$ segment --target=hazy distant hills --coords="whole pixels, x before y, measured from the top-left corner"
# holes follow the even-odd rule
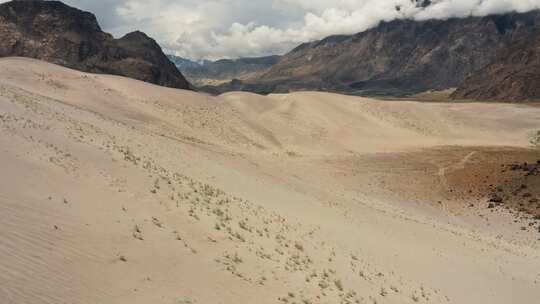
[[[173,63],[179,68],[181,69],[192,68],[197,68],[202,66],[206,61],[207,60],[203,60],[199,62],[176,56],[172,55],[167,55],[168,59]]]
[[[259,75],[265,72],[279,61],[280,56],[272,56],[251,58],[229,59],[224,59],[215,61],[203,60],[198,62],[168,54],[169,59],[173,62],[194,85],[202,86],[219,84],[230,81],[234,79],[244,79],[255,78]]]
[[[264,73],[242,80],[205,88],[209,92],[218,93],[235,90],[241,90],[262,93],[314,90],[332,91],[360,95],[385,95],[398,96],[409,95],[429,90],[442,90],[461,86],[467,77],[494,62],[505,58],[507,48],[518,49],[525,46],[532,35],[540,29],[540,12],[534,11],[526,13],[513,13],[483,17],[455,18],[444,20],[430,20],[424,21],[398,20],[382,23],[373,29],[353,35],[341,35],[328,37],[322,40],[302,44],[284,56]],[[498,94],[484,93],[486,94],[455,94],[469,97],[494,96]],[[529,69],[528,73],[538,73],[538,69],[534,72]],[[530,57],[538,57],[536,53]]]
[[[9,56],[30,57],[47,61],[75,69],[87,72],[121,75],[164,86],[185,89],[189,89],[190,85],[174,65],[169,61],[155,41],[143,33],[138,31],[130,33],[119,39],[115,39],[109,34],[102,31],[94,15],[66,5],[58,1],[12,1],[0,5],[0,57]]]

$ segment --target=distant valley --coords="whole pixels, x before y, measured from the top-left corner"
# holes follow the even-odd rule
[[[240,80],[255,79],[267,71],[278,62],[281,56],[272,56],[251,58],[225,59],[214,61],[207,60],[195,61],[172,55],[167,56],[183,73],[194,85],[203,87],[208,86],[218,85],[232,81],[236,79]]]

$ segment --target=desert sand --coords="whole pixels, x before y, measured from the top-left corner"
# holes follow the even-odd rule
[[[315,92],[262,96],[245,93],[231,93],[216,97],[193,92],[165,88],[117,76],[86,74],[36,60],[4,57],[0,62],[0,295],[2,303],[346,303],[538,303],[540,297],[540,235],[534,214],[534,181],[504,168],[514,163],[533,163],[540,159],[540,106],[494,103],[432,103],[408,101],[385,101]],[[504,205],[487,208],[491,188],[527,179],[531,189],[522,212]]]

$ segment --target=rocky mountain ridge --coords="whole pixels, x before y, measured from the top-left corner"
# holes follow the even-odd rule
[[[0,57],[17,56],[34,58],[54,63],[85,72],[112,74],[129,77],[159,85],[182,89],[190,89],[190,85],[179,71],[166,57],[157,43],[145,34],[138,31],[130,33],[118,39],[109,34],[102,31],[94,15],[69,6],[59,1],[11,1],[0,5]]]
[[[237,80],[215,87],[205,88],[208,92],[219,93],[234,90],[250,91],[260,93],[285,92],[307,90],[330,91],[358,95],[377,95],[406,96],[430,90],[443,90],[460,86],[468,76],[492,63],[504,49],[526,39],[540,28],[540,11],[532,11],[525,13],[512,13],[482,17],[454,18],[446,20],[428,20],[424,21],[402,20],[383,22],[375,28],[353,35],[341,35],[331,36],[322,40],[302,44],[284,56],[264,74],[244,80]]]

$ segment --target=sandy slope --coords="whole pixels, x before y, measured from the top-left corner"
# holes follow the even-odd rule
[[[540,128],[540,108],[526,105],[492,104],[446,104],[382,101],[320,93],[300,93],[262,97],[241,92],[217,97],[159,87],[119,77],[89,75],[30,59],[0,58],[0,271],[0,295],[5,303],[447,303],[536,303],[540,295],[540,248],[536,223],[525,215],[516,216],[505,209],[488,210],[480,193],[470,208],[471,196],[461,195],[463,171],[470,167],[481,173],[485,163],[494,168],[507,161],[533,161],[540,158],[540,152],[532,145]]]

